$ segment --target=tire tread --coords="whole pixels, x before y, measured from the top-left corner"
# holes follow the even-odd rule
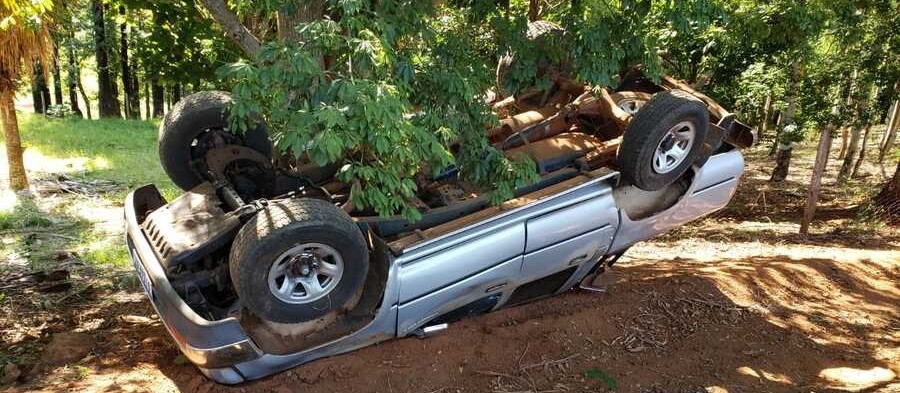
[[[638,170],[646,159],[642,154],[652,138],[656,136],[657,127],[661,124],[667,124],[680,114],[678,110],[696,110],[700,113],[705,114],[705,118],[700,120],[708,123],[708,110],[702,102],[688,93],[680,90],[671,90],[655,94],[640,110],[626,130],[618,155],[619,169],[640,188],[650,191],[661,188],[652,187],[650,179],[646,178],[644,171]],[[696,154],[703,142],[706,132],[701,132],[692,148],[692,155]],[[694,108],[682,109],[688,106],[694,106]],[[687,159],[692,162],[693,157]],[[704,122],[701,127],[706,126]]]
[[[348,215],[330,203],[317,199],[303,198],[305,199],[288,199],[274,202],[255,216],[240,229],[233,242],[229,256],[229,270],[235,290],[239,296],[250,294],[243,285],[249,273],[260,261],[247,257],[265,241],[281,241],[283,236],[289,236],[307,228],[312,230],[316,228],[329,227],[349,236],[350,241],[363,252],[366,260],[368,256],[366,242],[359,228]],[[268,315],[266,319],[287,323],[298,322],[288,316]],[[257,312],[266,310],[253,310]]]

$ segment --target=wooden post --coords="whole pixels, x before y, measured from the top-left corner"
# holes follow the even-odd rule
[[[820,192],[822,178],[827,162],[831,144],[831,135],[833,127],[827,126],[822,130],[813,171],[809,188],[807,205],[801,222],[800,233],[806,235],[808,232],[810,224],[815,214],[816,207]]]

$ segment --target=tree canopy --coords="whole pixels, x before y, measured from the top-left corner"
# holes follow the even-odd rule
[[[854,128],[884,119],[896,98],[900,73],[898,0],[773,0],[446,0],[424,1],[392,0],[206,0],[202,1],[80,0],[59,3],[52,13],[59,27],[38,38],[65,50],[31,65],[54,64],[56,81],[64,56],[70,81],[69,107],[77,109],[78,96],[71,91],[79,87],[83,102],[98,98],[106,116],[119,116],[120,91],[126,116],[158,117],[185,93],[207,89],[232,90],[235,101],[232,111],[236,127],[264,120],[276,145],[288,155],[340,167],[339,178],[353,185],[351,199],[355,207],[383,215],[400,213],[413,220],[419,216],[408,200],[415,192],[417,174],[459,172],[464,179],[490,193],[495,202],[509,198],[516,188],[538,179],[531,162],[523,157],[508,157],[488,143],[484,130],[498,122],[485,99],[550,86],[556,74],[544,70],[549,62],[575,80],[597,88],[616,88],[622,71],[637,65],[652,79],[667,74],[689,82],[762,131],[777,122],[762,138],[774,151],[787,149],[824,124]],[[53,2],[3,0],[3,26],[25,26],[39,20],[22,15],[46,13]],[[96,71],[107,87],[94,98],[80,86],[80,68]],[[19,67],[34,59],[31,53],[10,51],[1,60]],[[544,21],[554,31],[537,39],[528,25]],[[227,23],[217,17],[217,10],[230,14]],[[141,95],[146,99],[146,109],[135,108]],[[235,40],[235,24],[245,40]]]
[[[485,129],[497,122],[483,98],[488,90],[516,92],[534,86],[549,86],[551,75],[540,73],[539,62],[564,63],[576,80],[595,87],[615,86],[620,72],[627,67],[641,64],[646,74],[657,78],[663,71],[663,58],[676,65],[690,61],[681,53],[663,52],[662,47],[697,52],[695,38],[706,35],[726,16],[725,4],[706,0],[678,2],[637,0],[550,2],[537,12],[529,2],[513,1],[500,6],[494,1],[427,2],[343,0],[325,2],[321,16],[289,27],[298,34],[291,40],[263,37],[263,48],[251,58],[224,68],[222,74],[233,83],[236,102],[233,112],[237,119],[250,120],[261,113],[278,146],[298,156],[307,155],[319,164],[341,162],[340,178],[353,184],[352,200],[357,207],[370,208],[383,216],[397,212],[416,219],[417,211],[404,199],[415,194],[414,174],[425,168],[435,173],[456,165],[465,179],[492,192],[496,202],[510,197],[515,188],[537,180],[531,162],[521,157],[507,157],[487,143]],[[528,19],[539,19],[558,24],[566,33],[551,37],[553,44],[537,45],[528,36]],[[236,1],[236,9],[292,13],[294,1]],[[499,85],[495,74],[499,57],[506,54],[516,58],[509,72]]]

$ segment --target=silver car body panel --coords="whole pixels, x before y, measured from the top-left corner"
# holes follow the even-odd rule
[[[694,178],[686,193],[674,206],[643,220],[631,220],[617,205],[612,191],[617,181],[617,172],[595,178],[557,194],[505,212],[485,220],[409,247],[390,259],[384,296],[374,318],[363,328],[342,338],[289,355],[264,354],[242,330],[235,318],[212,322],[203,319],[189,308],[172,289],[139,226],[132,193],[126,206],[128,242],[139,276],[147,275],[146,289],[151,300],[179,347],[186,353],[196,349],[213,350],[222,346],[237,346],[232,365],[213,352],[188,355],[207,376],[222,383],[231,384],[259,378],[314,360],[347,352],[393,338],[412,334],[438,317],[488,295],[499,299],[492,308],[502,308],[519,286],[572,268],[573,273],[556,292],[568,290],[590,272],[601,257],[617,253],[632,245],[724,207],[733,195],[745,163],[740,151],[734,150],[713,156],[702,168],[694,168]]]
[[[397,335],[401,337],[411,334],[418,328],[441,315],[485,296],[511,287],[521,267],[522,257],[518,256],[510,260],[503,262],[484,271],[480,272],[453,284],[401,305],[399,311],[397,327]]]
[[[736,150],[722,154],[712,156],[704,166],[696,170],[695,178],[685,194],[678,203],[662,212],[645,219],[633,221],[625,212],[621,211],[621,223],[613,244],[610,249],[610,253],[621,252],[637,242],[648,239],[718,210],[727,205],[734,193],[744,169],[744,160],[742,155],[739,151]]]
[[[432,292],[437,288],[442,288],[477,273],[488,269],[515,256],[521,256],[525,241],[525,225],[521,223],[513,223],[492,233],[417,260],[401,264],[399,276],[400,286],[400,292],[399,303],[405,303]]]

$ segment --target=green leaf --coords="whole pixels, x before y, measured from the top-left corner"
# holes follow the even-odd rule
[[[619,387],[618,383],[612,376],[598,368],[592,368],[585,371],[584,376],[588,378],[593,379],[599,380],[605,383],[608,389],[613,390],[617,390]]]

